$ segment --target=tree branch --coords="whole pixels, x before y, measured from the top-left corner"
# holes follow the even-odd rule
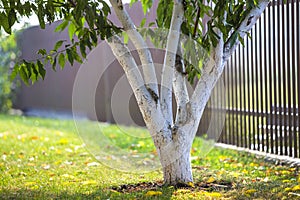
[[[161,93],[161,104],[162,112],[165,118],[171,127],[173,125],[172,104],[172,84],[173,80],[174,68],[176,57],[177,48],[179,40],[180,34],[181,25],[183,20],[184,10],[183,5],[181,0],[174,0],[174,4],[171,22],[169,34],[168,35],[166,51],[164,61],[162,72]]]
[[[211,49],[210,58],[208,62],[203,64],[201,76],[196,86],[193,94],[189,103],[190,115],[187,122],[187,125],[199,124],[202,115],[206,105],[211,95],[211,93],[215,85],[222,73],[224,68],[225,63],[223,59],[224,45],[224,41],[222,32],[219,29],[215,28],[215,32],[217,33],[219,37],[217,46]],[[225,18],[227,14],[226,11],[224,14]],[[194,138],[195,135],[191,135],[190,137]],[[195,134],[197,132],[191,132],[191,134]]]
[[[197,31],[197,29],[200,17],[201,11],[201,9],[199,5],[198,7],[197,14],[195,24],[194,25],[194,29],[192,37],[195,38]]]
[[[236,35],[237,34],[239,34],[241,38],[244,38],[247,33],[248,32],[249,32],[263,12],[268,5],[269,4],[269,0],[259,0],[258,3],[257,7],[253,8],[245,18],[237,29],[237,30],[233,32],[229,38],[225,43],[224,48],[224,53],[223,57],[224,61],[227,61],[228,59],[232,54],[240,43],[238,39],[236,37],[235,41],[232,41]]]
[[[180,42],[179,41],[177,52],[175,64],[174,77],[173,82],[173,86],[175,97],[177,104],[177,110],[175,122],[175,126],[185,123],[185,122],[187,118],[187,104],[189,101],[189,97],[186,85],[186,72],[183,59],[182,56],[182,51]]]
[[[146,85],[149,90],[153,94],[153,98],[158,98],[159,93],[158,92],[157,80],[153,61],[150,50],[149,50],[148,46],[142,36],[137,31],[135,26],[127,12],[124,8],[121,0],[109,0],[112,5],[118,18],[122,24],[131,41],[132,41],[139,55],[142,65],[143,72]]]
[[[150,130],[159,130],[163,127],[165,122],[162,119],[162,115],[159,104],[156,103],[144,82],[143,78],[134,59],[126,45],[124,44],[118,36],[113,36],[107,39],[107,41],[117,59],[121,65],[124,70],[128,80],[131,86],[144,119],[147,126]]]

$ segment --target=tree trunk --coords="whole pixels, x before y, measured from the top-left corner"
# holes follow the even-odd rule
[[[190,151],[186,151],[181,153],[183,154],[177,159],[168,165],[163,167],[164,183],[168,185],[171,185],[186,184],[190,182],[193,182],[192,171],[190,159]]]
[[[154,137],[154,142],[156,147],[159,154],[161,164],[164,178],[164,184],[176,186],[184,184],[186,185],[190,182],[193,182],[192,170],[191,166],[190,155],[192,144],[194,137],[189,137],[189,133],[195,131],[196,126],[190,127],[185,127],[181,126],[181,127],[169,129],[165,129],[163,135],[167,135],[171,137],[160,137],[160,134],[156,134]]]

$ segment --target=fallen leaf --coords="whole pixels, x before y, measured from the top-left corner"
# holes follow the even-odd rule
[[[94,180],[89,180],[81,182],[82,185],[91,185],[96,184],[98,183]]]
[[[76,178],[75,177],[75,176],[67,174],[63,174],[62,177],[72,179]]]
[[[37,136],[33,136],[29,139],[34,140],[38,140],[40,138]]]
[[[195,186],[193,182],[188,182],[187,185],[194,188]]]
[[[65,161],[64,164],[68,165],[72,165],[75,164],[71,161]]]
[[[7,155],[3,154],[5,155],[2,155],[2,160],[5,161],[6,161]]]
[[[260,166],[256,163],[250,163],[250,167],[257,167]]]
[[[36,182],[27,182],[23,185],[26,186],[31,186],[36,184]]]
[[[160,191],[149,191],[144,195],[147,196],[157,196],[162,195],[162,192]]]
[[[65,151],[69,153],[73,153],[73,150],[69,148],[66,148]]]
[[[246,194],[252,194],[258,191],[254,189],[248,189],[250,190],[246,190],[245,193]]]
[[[292,191],[296,191],[300,190],[300,185],[297,185],[293,187],[292,190]]]
[[[69,140],[68,142],[68,139],[64,138],[62,138],[57,142],[62,145],[68,144]]]
[[[176,194],[174,195],[181,194],[190,193],[190,190],[188,189],[179,189],[173,193]]]
[[[42,169],[46,170],[50,169],[51,166],[48,164],[43,164],[41,165]]]
[[[290,180],[284,180],[281,182],[286,183],[290,183],[292,181]]]
[[[205,182],[210,183],[211,183],[215,182],[215,178],[211,177]]]
[[[32,162],[33,160],[34,162],[34,157],[30,157],[28,160]]]
[[[291,190],[293,189],[288,187],[283,190],[286,192],[293,191]]]
[[[100,164],[97,162],[93,162],[85,164],[89,167],[95,166],[99,166]]]
[[[202,196],[203,195],[207,197],[213,198],[217,198],[222,197],[222,194],[218,192],[209,192],[203,191],[202,193],[202,190],[199,194]]]

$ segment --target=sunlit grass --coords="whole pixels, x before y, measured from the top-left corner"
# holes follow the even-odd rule
[[[203,140],[196,139],[192,151],[192,161],[196,186],[208,186],[203,188],[199,187],[193,189],[176,189],[172,187],[165,187],[153,189],[162,193],[147,193],[148,190],[127,192],[117,191],[111,188],[126,184],[134,184],[146,182],[156,182],[162,180],[162,174],[159,169],[148,173],[129,173],[117,171],[98,162],[87,150],[77,132],[77,128],[72,120],[57,120],[19,117],[0,115],[0,199],[143,199],[147,198],[166,199],[213,199],[217,198],[248,199],[258,198],[267,199],[298,198],[300,188],[298,181],[298,169],[287,166],[279,166],[264,162],[264,160],[253,155],[217,148],[213,149],[207,156],[203,156]],[[101,130],[103,135],[121,148],[137,152],[151,152],[155,155],[153,143],[150,138],[141,138],[136,136],[147,136],[147,130],[139,128],[122,127],[122,131],[118,126],[89,122],[85,122],[85,130],[94,131]],[[131,134],[124,136],[124,131]]]

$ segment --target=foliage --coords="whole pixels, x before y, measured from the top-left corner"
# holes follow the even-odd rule
[[[58,41],[53,49],[49,53],[44,49],[39,50],[40,59],[36,61],[23,61],[15,65],[12,75],[13,79],[18,73],[24,82],[30,84],[29,79],[33,83],[39,79],[45,77],[45,70],[44,65],[49,62],[55,71],[57,63],[63,68],[67,60],[72,66],[74,62],[82,62],[82,58],[86,58],[86,50],[94,48],[97,44],[99,39],[103,39],[108,38],[114,34],[120,32],[122,28],[115,25],[107,18],[111,11],[109,6],[102,0],[97,1],[89,0],[46,0],[24,1],[18,0],[12,1],[4,0],[0,2],[2,9],[0,13],[0,25],[7,33],[11,33],[12,24],[17,23],[17,17],[35,15],[38,17],[41,28],[45,28],[45,24],[53,22],[57,20],[63,20],[61,24],[56,28],[56,32],[68,29],[70,41]],[[200,0],[184,0],[184,8],[185,10],[184,21],[182,25],[182,33],[191,37],[209,51],[211,46],[216,46],[219,40],[219,35],[217,29],[223,33],[225,42],[229,44],[234,44],[238,39],[242,40],[237,30],[240,24],[245,18],[251,9],[257,5],[257,0],[252,0],[248,1],[242,0],[223,0],[219,1],[215,0],[204,1]],[[172,12],[173,0],[161,0],[157,9],[157,16],[156,25],[161,28],[169,28]],[[199,67],[191,65],[187,62],[187,70],[190,82],[200,73]],[[202,62],[194,51],[187,51],[185,56],[187,61],[194,60],[198,63]],[[152,4],[152,0],[141,0],[142,8],[145,14],[151,8]],[[136,0],[132,0],[131,4],[136,2]],[[206,15],[207,21],[203,20]],[[80,53],[76,50],[79,49]]]
[[[0,32],[0,89],[0,112],[7,112],[12,106],[12,100],[14,96],[14,91],[16,90],[17,82],[11,82],[9,77],[11,69],[13,66],[17,56],[18,52],[17,46],[16,43],[16,35],[11,35],[7,36],[7,35]]]
[[[12,78],[15,78],[19,74],[22,80],[27,84],[36,82],[40,78],[44,79],[46,71],[44,66],[49,62],[52,66],[53,70],[56,70],[56,65],[59,64],[63,69],[66,59],[72,66],[75,61],[82,62],[82,58],[85,58],[87,49],[91,49],[97,45],[99,39],[103,39],[109,37],[114,33],[119,32],[119,28],[112,24],[107,17],[111,12],[109,7],[104,1],[82,0],[72,1],[74,0],[57,0],[55,1],[51,0],[43,1],[39,0],[33,1],[20,1],[22,0],[10,1],[5,0],[0,2],[0,6],[3,10],[0,14],[0,25],[7,33],[11,34],[11,27],[17,22],[16,19],[20,17],[35,15],[38,17],[41,29],[45,29],[46,23],[51,23],[57,20],[62,20],[61,24],[57,26],[55,31],[59,32],[68,29],[70,41],[58,41],[52,50],[48,52],[44,49],[40,49],[38,53],[41,57],[35,61],[28,61],[24,60],[16,64],[12,73]],[[75,41],[75,35],[79,39]],[[80,51],[80,54],[77,50],[77,47]]]
[[[212,0],[205,1],[199,0],[184,0],[185,12],[184,17],[184,21],[181,27],[182,33],[192,38],[196,42],[209,52],[212,47],[216,47],[220,38],[219,33],[215,30],[220,30],[222,33],[224,42],[232,45],[239,39],[242,44],[244,39],[240,37],[237,30],[242,22],[250,11],[252,9],[257,5],[257,0],[246,1],[240,0],[237,1],[233,0],[220,0],[222,1]],[[195,65],[189,63],[199,63],[201,66],[201,56],[199,56],[199,51],[193,47],[198,45],[188,44],[182,44],[189,47],[185,49],[185,52],[184,58],[189,61],[185,63],[187,67],[188,80],[192,82],[196,76],[201,74],[201,70]],[[173,0],[160,0],[157,12],[157,25],[161,28],[169,28],[172,15],[171,11],[173,4]]]
[[[263,159],[250,154],[217,148],[213,149],[207,157],[202,158],[200,148],[201,141],[197,137],[192,150],[192,161],[195,178],[194,188],[154,187],[154,183],[160,183],[161,178],[161,172],[157,171],[145,174],[135,174],[120,172],[106,167],[97,161],[87,153],[79,137],[75,134],[76,128],[73,121],[54,120],[46,119],[19,117],[4,115],[0,115],[0,144],[1,148],[0,155],[0,199],[124,199],[283,199],[287,198],[296,199],[300,194],[300,176],[297,168],[266,163]],[[124,148],[130,148],[138,142],[134,136],[130,140],[124,140],[124,135],[119,136],[117,133],[118,127],[106,125],[106,135],[121,143]],[[136,151],[148,151],[154,147],[151,140],[143,140],[146,145],[134,146]],[[94,129],[94,122],[88,122],[87,128]],[[150,187],[142,188],[145,183],[149,183]],[[136,131],[147,132],[143,129],[136,129]]]

